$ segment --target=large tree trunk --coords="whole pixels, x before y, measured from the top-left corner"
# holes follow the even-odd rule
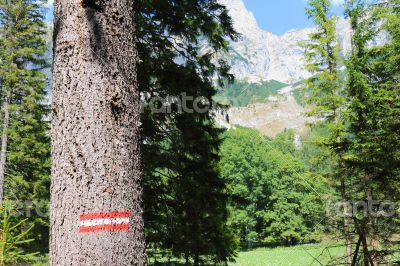
[[[3,101],[2,107],[4,116],[3,117],[2,133],[1,140],[0,164],[0,204],[2,204],[4,199],[4,195],[5,175],[6,167],[7,149],[8,139],[7,130],[9,126],[9,100],[7,96]],[[2,85],[1,83],[0,86]]]
[[[136,59],[133,0],[114,0],[100,1],[84,0],[78,1],[56,0],[55,5],[53,81],[51,216],[50,264],[55,266],[66,265],[146,265],[141,202],[142,198],[140,163],[139,136],[139,96],[136,80]]]

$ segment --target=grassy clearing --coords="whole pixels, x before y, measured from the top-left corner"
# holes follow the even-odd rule
[[[240,252],[235,264],[234,262],[229,265],[233,266],[291,266],[326,265],[334,258],[344,257],[345,251],[344,247],[333,246],[331,247],[323,245],[306,245],[304,246],[281,248],[261,248],[246,252]],[[314,259],[318,257],[318,261]]]
[[[317,245],[308,245],[292,247],[264,248],[260,248],[244,252],[240,252],[238,257],[235,263],[229,263],[229,266],[316,266],[332,264],[333,265],[338,265],[340,261],[333,262],[332,259],[344,258],[345,250],[344,246],[328,245],[319,244]],[[168,259],[159,257],[158,260],[159,263],[155,264],[151,258],[149,265],[154,266],[184,266],[185,264],[183,260],[173,260],[168,263]]]

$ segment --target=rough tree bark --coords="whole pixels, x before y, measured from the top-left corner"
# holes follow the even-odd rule
[[[2,131],[1,142],[0,163],[0,204],[2,204],[4,199],[4,194],[5,176],[6,166],[7,150],[8,138],[7,134],[7,130],[9,126],[9,102],[8,97],[5,97],[2,104],[3,114],[4,114],[3,119]],[[0,89],[2,84],[0,79]]]
[[[139,95],[136,82],[136,58],[134,20],[134,0],[55,0],[54,41],[52,128],[52,166],[50,264],[55,266],[66,265],[146,265],[142,212],[141,203],[142,199],[139,140]],[[84,228],[81,220],[90,219]],[[112,219],[123,213],[123,219]]]

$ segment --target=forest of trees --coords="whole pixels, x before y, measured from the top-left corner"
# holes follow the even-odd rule
[[[301,85],[301,98],[312,121],[301,135],[301,146],[295,143],[296,132],[288,130],[271,139],[254,130],[238,127],[227,130],[217,124],[210,102],[221,97],[224,105],[242,106],[273,94],[285,85],[274,81],[252,86],[237,102],[231,101],[246,84],[236,83],[223,56],[229,51],[229,42],[241,38],[234,28],[226,7],[213,0],[163,0],[55,1],[53,27],[46,20],[46,2],[33,0],[0,0],[0,128],[1,132],[0,169],[0,265],[146,265],[179,261],[187,265],[226,265],[237,257],[239,251],[260,247],[290,246],[334,241],[345,248],[346,254],[329,265],[396,265],[400,263],[400,223],[399,219],[400,183],[400,0],[375,1],[361,0],[345,0],[345,16],[350,22],[352,33],[351,51],[347,54],[341,52],[336,32],[336,18],[330,0],[309,0],[306,14],[318,28],[304,44],[306,67],[313,75]],[[127,221],[126,227],[107,224],[93,226],[102,233],[83,234],[84,228],[95,217],[105,220]],[[387,36],[382,45],[371,45],[380,34]],[[196,110],[182,110],[182,102]]]

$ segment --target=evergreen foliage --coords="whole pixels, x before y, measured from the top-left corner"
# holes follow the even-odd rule
[[[22,246],[32,242],[36,239],[28,239],[27,236],[30,235],[34,225],[29,223],[28,219],[24,219],[17,221],[12,217],[17,211],[16,206],[11,203],[6,201],[1,207],[0,210],[1,225],[0,228],[0,266],[9,265],[20,265],[24,263],[28,263],[34,261],[39,253],[26,253]]]
[[[264,101],[287,85],[276,81],[253,84],[234,82],[223,56],[228,50],[228,41],[239,39],[226,8],[214,0],[138,0],[136,4],[137,49],[140,60],[138,64],[138,80],[142,103],[142,152],[146,240],[150,258],[156,261],[158,256],[183,260],[188,264],[225,264],[236,256],[239,247],[250,248],[260,245],[293,245],[321,241],[322,233],[331,234],[339,232],[331,225],[340,225],[343,238],[352,242],[350,252],[354,265],[396,264],[395,255],[399,253],[398,238],[400,225],[398,217],[372,217],[357,211],[355,217],[327,216],[323,213],[326,201],[339,199],[340,203],[377,199],[398,202],[400,187],[400,95],[399,90],[400,68],[400,0],[381,1],[373,6],[368,0],[346,0],[346,15],[352,27],[352,49],[348,55],[341,57],[335,29],[337,17],[331,12],[331,0],[310,0],[306,13],[318,28],[310,36],[310,41],[303,43],[307,68],[314,76],[299,85],[304,89],[294,91],[295,99],[307,108],[314,122],[309,132],[303,135],[301,148],[293,145],[294,133],[289,130],[270,140],[249,129],[224,130],[217,127],[209,104],[214,100],[224,105],[243,106]],[[36,251],[47,252],[48,238],[47,204],[49,197],[50,174],[49,103],[45,90],[48,82],[44,70],[49,66],[44,57],[47,50],[43,2],[27,0],[0,0],[0,68],[1,136],[6,137],[5,184],[5,197],[23,208],[23,215],[12,217],[3,209],[3,233],[12,234],[0,243],[3,251],[8,250],[11,257],[5,259],[9,265],[32,259]],[[385,44],[371,47],[374,37],[383,33],[390,36]],[[188,109],[182,110],[184,100]],[[17,245],[8,245],[7,239]]]
[[[229,38],[236,39],[238,34],[233,30],[231,20],[225,7],[213,0],[205,1],[137,1],[138,12],[136,17],[138,32],[138,50],[141,61],[138,67],[139,88],[145,101],[142,116],[143,134],[144,195],[146,239],[149,246],[156,250],[171,252],[173,256],[183,258],[197,265],[202,261],[225,262],[234,256],[237,245],[234,237],[227,224],[228,215],[226,187],[217,170],[218,154],[221,130],[215,127],[209,104],[216,93],[215,78],[220,82],[233,79],[228,73],[228,65],[222,60],[216,61],[216,54],[226,52]],[[190,110],[199,98],[204,99],[198,103],[199,108],[206,111],[180,112],[178,102],[165,100],[164,104],[171,108],[172,112],[154,112],[154,107],[161,108],[160,102],[151,101],[155,98],[184,100],[185,96],[194,97],[186,102]]]
[[[344,170],[344,159],[347,144],[344,138],[345,132],[344,112],[346,107],[346,100],[343,94],[343,79],[339,70],[340,62],[339,54],[340,48],[337,40],[336,27],[336,22],[337,18],[332,13],[331,0],[309,0],[309,6],[306,10],[307,15],[312,19],[317,26],[317,31],[309,35],[311,42],[302,44],[306,49],[305,58],[307,62],[306,68],[314,75],[306,81],[304,85],[305,93],[307,96],[307,101],[311,106],[311,111],[307,114],[315,119],[314,126],[325,129],[327,135],[322,135],[318,138],[320,149],[325,150],[322,154],[327,154],[330,158],[329,172],[325,172],[327,178],[331,180],[331,184],[336,188],[342,204],[343,212],[341,224],[344,239],[346,246],[346,256],[347,264],[351,264],[351,250],[350,219],[347,215],[348,211],[346,203],[348,199],[348,193],[347,189],[348,181],[347,173]]]
[[[5,168],[5,197],[10,200],[15,201],[25,214],[29,214],[29,221],[35,225],[31,232],[38,241],[29,244],[29,249],[38,250],[46,250],[48,243],[48,221],[46,215],[47,205],[49,198],[50,172],[50,141],[48,133],[49,105],[45,89],[48,82],[43,70],[49,66],[44,57],[48,47],[45,40],[47,29],[44,20],[44,13],[43,2],[39,1],[16,0],[10,1],[1,0],[0,5],[0,78],[2,82],[1,95],[1,103],[8,102],[7,107],[3,103],[2,118],[3,122],[5,112],[9,112],[9,123],[7,128],[1,128],[7,137],[7,144]]]
[[[359,258],[365,264],[394,263],[389,255],[399,251],[393,246],[393,236],[399,229],[399,224],[395,217],[391,216],[388,217],[377,211],[377,206],[372,206],[374,200],[381,204],[386,201],[397,202],[399,198],[399,147],[399,115],[398,64],[396,52],[396,25],[391,23],[399,23],[398,3],[392,2],[387,5],[371,6],[368,1],[357,0],[347,1],[346,11],[350,20],[353,31],[352,53],[346,63],[347,73],[346,95],[349,103],[347,110],[349,150],[346,159],[348,172],[354,177],[351,196],[353,200],[361,200],[368,202],[370,210],[367,215],[358,212],[354,220],[354,226],[363,250],[354,254],[354,260]],[[370,47],[369,44],[383,28],[391,37],[390,41],[382,46]],[[380,211],[390,212],[394,211],[392,206],[388,209]],[[384,22],[381,28],[382,18]]]

